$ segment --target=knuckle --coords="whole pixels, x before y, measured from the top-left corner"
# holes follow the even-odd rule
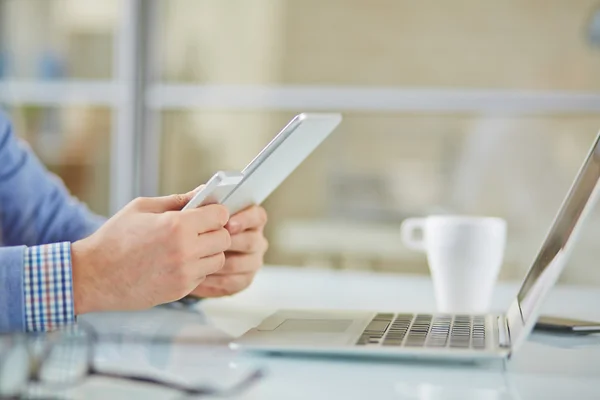
[[[183,208],[187,202],[187,198],[185,195],[181,194],[173,194],[171,196],[176,204],[178,205],[176,206]]]
[[[248,240],[244,242],[242,251],[249,253],[261,252],[265,251],[268,246],[268,243],[265,237],[260,233],[256,232],[249,236]]]
[[[138,197],[133,200],[130,203],[132,207],[136,209],[140,209],[144,207],[145,203],[146,205],[148,201],[148,198],[144,197]]]
[[[221,294],[229,294],[231,289],[232,284],[231,282],[232,278],[229,276],[219,276],[214,282],[215,286],[221,289],[222,290]]]
[[[239,286],[238,291],[244,290],[244,289],[248,288],[253,281],[254,276],[250,274],[247,274],[249,275],[243,277],[241,283],[240,288]]]
[[[222,288],[223,287],[211,286],[210,289],[210,296],[213,297],[220,297],[227,296],[229,295],[226,289]]]
[[[226,268],[228,273],[233,273],[233,274],[237,273],[242,270],[241,269],[241,264],[239,260],[239,257],[232,257],[226,259],[224,267]]]
[[[253,280],[253,274],[245,274],[240,276],[230,275],[216,276],[212,278],[211,285],[214,292],[221,296],[227,296],[235,294],[240,292],[250,286]]]
[[[231,235],[230,235],[229,231],[223,228],[219,231],[221,244],[223,251],[227,250],[231,247],[232,243]]]
[[[215,269],[217,270],[221,270],[224,266],[226,262],[226,258],[225,253],[219,253],[215,258]]]
[[[183,237],[184,236],[182,231],[181,222],[173,215],[169,213],[166,213],[159,216],[160,220],[157,230],[160,232],[158,237],[160,242],[155,244],[164,248],[166,253],[170,256],[170,260],[177,266],[185,260],[185,244],[186,242]]]
[[[224,227],[229,220],[229,213],[226,207],[217,204],[205,205],[207,206],[198,207],[196,210],[202,217],[211,230],[218,227]]]
[[[236,293],[238,291],[233,288],[234,287],[228,286],[226,287],[224,287],[222,291],[223,296],[230,296]]]
[[[183,240],[178,239],[172,235],[169,239],[174,239],[171,243],[171,257],[174,264],[178,267],[180,267],[187,262],[194,259],[194,252],[190,245]]]
[[[249,275],[243,275],[238,277],[237,277],[231,281],[230,285],[225,288],[229,291],[229,294],[234,294],[238,293],[247,288],[250,284],[253,278]]]
[[[246,253],[251,253],[257,250],[258,244],[259,243],[257,239],[259,239],[259,238],[257,234],[253,234],[248,236],[248,239],[243,242],[242,247],[242,251]]]
[[[258,219],[261,226],[263,226],[267,224],[268,220],[268,215],[266,211],[263,207],[258,207],[257,214],[258,212]]]
[[[222,252],[201,260],[201,269],[203,270],[205,275],[211,275],[221,270],[225,264],[225,254]],[[212,281],[219,278],[215,276],[211,276]]]
[[[172,235],[180,235],[183,230],[183,224],[181,219],[178,213],[167,212],[163,214],[163,228],[167,234]]]
[[[214,205],[213,207],[214,211],[214,215],[220,226],[224,226],[226,225],[228,221],[230,216],[228,211],[227,208],[221,205]]]

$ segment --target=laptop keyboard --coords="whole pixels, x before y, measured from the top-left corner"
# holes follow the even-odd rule
[[[458,315],[402,314],[381,313],[376,315],[363,332],[356,345],[365,345],[398,346],[405,347],[448,348],[483,350],[486,346],[485,316]]]

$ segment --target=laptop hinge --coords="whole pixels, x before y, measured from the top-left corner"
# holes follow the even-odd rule
[[[510,347],[510,330],[508,324],[508,319],[503,316],[499,316],[497,320],[498,330],[498,343],[500,347]]]

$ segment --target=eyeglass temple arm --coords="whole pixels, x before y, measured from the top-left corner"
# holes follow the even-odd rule
[[[191,395],[215,395],[227,393],[232,394],[236,392],[241,391],[252,384],[263,376],[263,373],[260,369],[255,371],[239,383],[232,388],[229,388],[222,391],[205,387],[206,388],[196,388],[185,386],[180,384],[159,379],[152,378],[139,375],[133,375],[98,371],[94,369],[90,369],[89,374],[91,375],[129,381],[144,383],[148,383],[176,390]]]
[[[90,371],[90,375],[122,380],[138,382],[143,383],[148,383],[165,387],[184,392],[191,395],[202,395],[211,394],[205,390],[207,389],[200,389],[190,388],[173,382],[169,382],[139,375],[119,374],[120,373],[103,372],[95,370]]]

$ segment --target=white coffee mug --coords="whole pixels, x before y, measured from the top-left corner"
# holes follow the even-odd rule
[[[401,230],[402,241],[408,248],[426,253],[433,282],[438,311],[444,313],[483,313],[489,311],[493,291],[503,260],[506,241],[506,221],[500,218],[441,215],[424,218],[409,218],[402,223]]]

